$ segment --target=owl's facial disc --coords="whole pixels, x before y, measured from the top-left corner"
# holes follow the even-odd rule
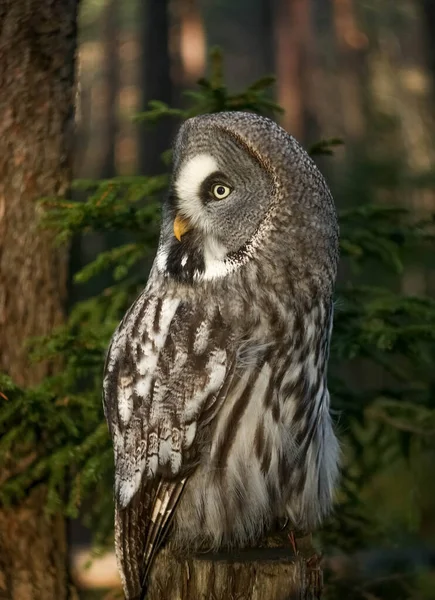
[[[202,183],[203,191],[203,202],[207,202],[209,198],[211,201],[218,200],[224,200],[231,194],[232,188],[224,183],[221,182],[222,176],[218,173],[216,173],[208,178]],[[184,218],[178,213],[175,218],[173,228],[174,234],[178,241],[181,241],[181,237],[191,229],[190,219]]]
[[[245,262],[244,248],[254,235],[265,215],[274,191],[270,175],[252,154],[228,132],[218,128],[206,132],[188,127],[181,136],[175,159],[171,193],[167,205],[168,210],[158,264],[160,270],[181,281],[210,280],[223,277]]]

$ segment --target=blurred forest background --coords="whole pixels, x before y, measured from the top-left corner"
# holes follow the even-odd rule
[[[160,0],[82,0],[79,58],[77,177],[98,179],[117,175],[152,174],[165,168],[159,156],[169,145],[177,125],[167,121],[151,129],[134,121],[131,117],[147,108],[149,100],[157,99],[179,108],[185,104],[182,91],[190,88],[206,73],[208,49],[216,44],[223,50],[226,85],[236,93],[264,75],[275,74],[277,79],[272,94],[285,111],[279,118],[282,125],[307,147],[322,138],[341,138],[345,145],[334,150],[334,157],[320,157],[318,161],[328,180],[339,208],[350,208],[372,202],[405,207],[419,217],[435,210],[435,2],[426,0]],[[377,424],[360,432],[366,472],[358,474],[368,482],[363,488],[365,508],[377,527],[365,549],[352,548],[352,558],[346,561],[337,549],[328,562],[345,581],[349,577],[353,584],[331,593],[331,598],[435,598],[435,418],[423,432],[424,448],[408,439],[410,449],[398,458],[382,440]],[[412,257],[401,273],[386,276],[391,287],[407,295],[435,295],[434,255]],[[74,244],[73,267],[75,271],[121,240],[114,233],[89,236]],[[361,360],[345,365],[353,384],[363,389],[387,386],[383,370]],[[75,288],[73,301],[95,293],[105,283],[104,278]],[[384,285],[386,275],[374,260],[367,283]],[[344,263],[341,276],[345,281],[349,269]],[[342,449],[346,456],[346,430]],[[73,538],[82,541],[76,528]]]
[[[340,138],[342,145],[333,144],[333,155],[316,155],[316,161],[326,177],[342,216],[343,234],[341,266],[331,364],[332,405],[342,443],[345,477],[338,497],[337,516],[317,536],[325,555],[327,600],[434,599],[435,593],[435,278],[432,216],[435,212],[435,0],[81,0],[77,70],[75,178],[96,181],[121,177],[124,186],[134,181],[144,196],[151,182],[138,178],[168,171],[160,155],[169,148],[179,121],[165,117],[153,125],[136,118],[154,99],[180,109],[191,106],[184,92],[210,71],[210,48],[220,46],[224,60],[224,81],[234,95],[266,75],[276,74],[276,82],[266,94],[285,110],[274,117],[307,148],[323,139]],[[137,240],[129,231],[103,230],[82,235],[72,216],[66,226],[71,241],[70,272],[79,274],[79,285],[71,279],[68,299],[72,314],[69,333],[82,321],[91,333],[94,321],[85,303],[113,285],[113,272],[100,267],[123,262],[122,254],[108,256],[112,248]],[[112,513],[98,505],[95,513],[92,492],[69,525],[71,562],[81,598],[109,598],[118,581],[113,554],[97,557],[87,569],[92,528],[110,529]],[[111,494],[106,477],[101,483],[93,461],[87,459],[87,485],[95,477],[95,497],[104,493],[108,507]],[[109,336],[126,301],[125,295],[98,324]],[[72,192],[79,206],[90,197],[91,204],[114,189],[111,183],[91,197],[83,185]],[[146,240],[153,240],[140,269],[142,281],[153,256],[154,228]],[[101,349],[98,345],[94,386],[98,392]],[[62,352],[67,342],[52,344],[51,353]],[[137,252],[127,256],[127,266],[136,264]],[[151,116],[168,112],[164,106],[157,105]],[[112,453],[104,453],[108,474]],[[127,273],[117,270],[115,281]],[[160,180],[153,180],[158,193]]]

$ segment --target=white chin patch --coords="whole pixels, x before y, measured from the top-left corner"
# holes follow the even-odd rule
[[[197,155],[185,162],[179,173],[175,184],[175,188],[179,201],[181,211],[183,215],[189,218],[194,226],[200,223],[205,225],[202,203],[200,197],[200,187],[204,180],[215,171],[220,170],[216,161],[211,155],[203,153]]]
[[[212,237],[208,237],[204,243],[204,264],[205,268],[203,273],[200,278],[206,280],[210,280],[223,277],[232,270],[230,265],[225,260],[227,254],[227,250],[225,247]]]

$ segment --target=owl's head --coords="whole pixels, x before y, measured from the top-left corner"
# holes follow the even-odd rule
[[[217,279],[226,276],[256,257],[271,261],[283,257],[284,263],[302,259],[306,261],[316,247],[316,255],[325,250],[330,261],[331,253],[337,255],[337,227],[334,207],[330,193],[318,169],[299,144],[272,120],[249,113],[229,112],[191,118],[183,124],[175,141],[172,181],[169,195],[164,205],[162,228],[156,268],[162,273],[186,283]]]

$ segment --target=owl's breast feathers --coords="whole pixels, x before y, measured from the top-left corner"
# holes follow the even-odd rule
[[[312,525],[329,509],[334,467],[325,481],[321,481],[324,444],[331,437],[325,376],[331,317],[330,302],[314,304],[305,313],[297,307],[286,306],[267,292],[258,294],[261,303],[235,302],[243,292],[226,290],[226,299],[212,297],[189,301],[169,292],[162,286],[141,295],[122,321],[112,340],[107,359],[104,386],[104,406],[115,449],[115,492],[116,502],[115,535],[118,559],[127,598],[140,598],[153,558],[175,514],[174,541],[185,546],[232,544],[245,544],[256,539],[274,518],[288,512],[298,524]]]

